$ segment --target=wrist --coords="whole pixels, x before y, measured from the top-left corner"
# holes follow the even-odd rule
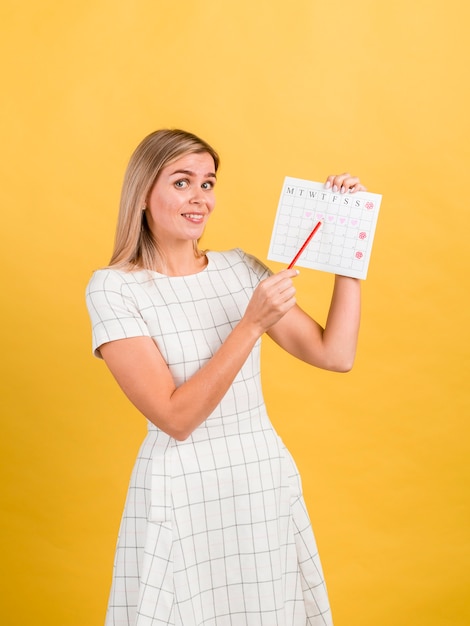
[[[360,284],[361,280],[357,278],[353,277],[346,276],[338,274],[335,274],[335,282],[342,282],[354,284],[354,283],[359,284]]]
[[[244,316],[239,322],[236,327],[237,332],[243,335],[250,343],[254,344],[262,335],[266,331],[260,325]]]

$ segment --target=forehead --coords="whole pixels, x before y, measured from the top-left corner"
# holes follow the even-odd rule
[[[184,172],[202,175],[215,175],[215,166],[213,158],[208,152],[202,152],[200,153],[187,153],[170,162],[161,171],[167,175],[172,175],[172,173]]]

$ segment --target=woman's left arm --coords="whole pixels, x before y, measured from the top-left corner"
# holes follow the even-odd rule
[[[294,356],[312,365],[328,370],[340,372],[347,372],[352,368],[355,357],[358,338],[360,319],[360,280],[342,276],[336,276],[332,298],[326,324],[324,329],[304,311],[297,305],[292,309],[278,322],[268,330],[267,334],[284,349]]]
[[[294,356],[308,363],[323,369],[341,372],[347,372],[352,368],[356,352],[360,321],[361,298],[360,280],[352,278],[336,275],[335,282],[325,329],[313,319],[297,305],[293,308],[278,322],[268,330],[268,335],[283,348]],[[366,190],[357,177],[346,173],[339,175],[328,176],[326,186],[342,193],[352,193]]]

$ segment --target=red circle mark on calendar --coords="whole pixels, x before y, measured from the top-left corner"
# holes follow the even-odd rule
[[[365,239],[367,235],[366,234],[365,232],[360,232],[359,234],[359,238],[361,239]]]
[[[357,259],[361,259],[363,257],[363,253],[359,251],[358,250],[355,254],[355,256]]]
[[[365,208],[369,210],[373,209],[374,207],[374,203],[370,201],[369,201],[365,203]]]

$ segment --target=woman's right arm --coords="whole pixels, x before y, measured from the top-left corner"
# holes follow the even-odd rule
[[[120,386],[128,398],[145,417],[166,433],[179,440],[184,440],[208,417],[221,401],[261,335],[284,316],[295,304],[295,289],[291,279],[297,274],[296,270],[285,270],[262,281],[255,290],[243,317],[211,359],[187,381],[177,388],[167,365],[151,337],[136,337],[107,342],[100,346],[101,355]]]

